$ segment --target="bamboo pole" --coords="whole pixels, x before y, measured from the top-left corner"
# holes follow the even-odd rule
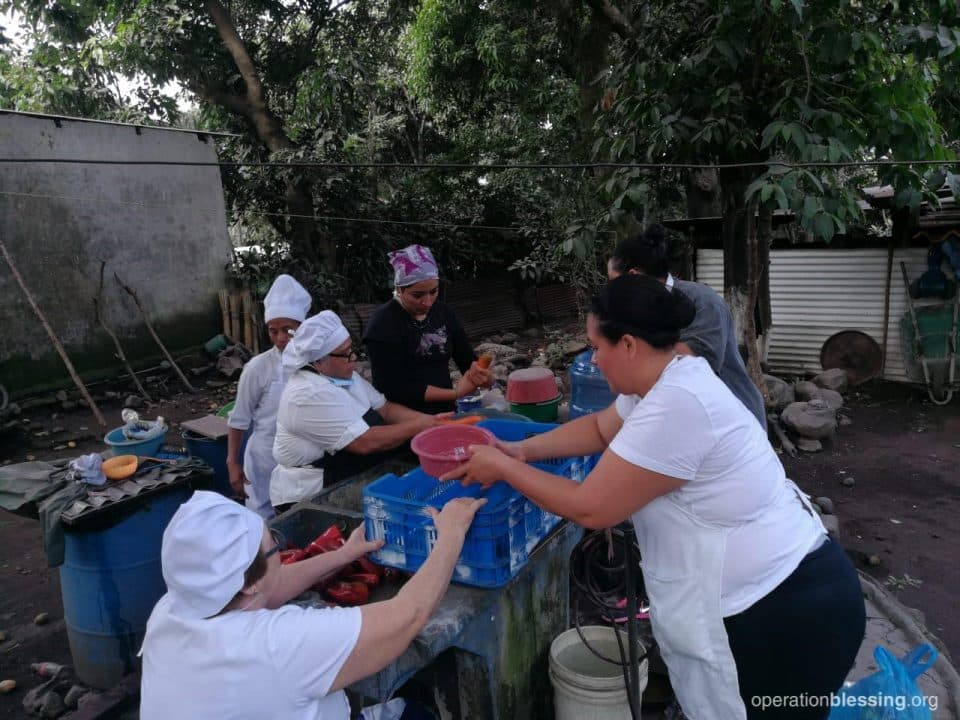
[[[152,398],[145,389],[127,359],[120,343],[116,335],[104,320],[100,311],[100,301],[102,296],[104,272],[106,261],[101,261],[99,285],[97,295],[92,298],[96,320],[101,327],[109,336],[112,340],[116,348],[117,356],[123,363],[128,373],[133,380],[140,394],[148,401],[152,402]]]
[[[114,277],[118,283],[133,299],[140,313],[149,332],[179,377],[181,381],[188,391],[195,394],[197,392],[186,377],[155,331],[144,310],[135,291],[130,287],[124,284],[114,272]]]
[[[240,297],[238,293],[231,291],[229,297],[229,306],[232,332],[229,337],[234,342],[238,342],[242,340],[242,327],[240,321]]]
[[[242,303],[244,323],[244,343],[247,348],[253,349],[253,334],[254,330],[252,313],[253,311],[253,302],[250,290],[246,288],[242,294]]]
[[[0,238],[0,249],[15,279],[20,286],[28,302],[40,320],[58,353],[63,361],[75,385],[89,406],[100,426],[106,428],[106,421],[85,385],[75,370],[65,350],[42,312],[35,301],[12,259],[2,238]]]
[[[226,289],[221,289],[218,294],[222,315],[223,334],[228,338],[232,337],[232,329],[230,325],[229,304],[229,291]]]

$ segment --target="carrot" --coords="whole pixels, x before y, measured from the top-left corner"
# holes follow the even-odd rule
[[[440,421],[446,424],[465,425],[473,425],[481,422],[484,418],[481,416],[474,415],[456,419],[447,419]]]
[[[489,353],[485,353],[479,357],[477,361],[478,366],[483,369],[488,369],[492,363],[493,357]]]

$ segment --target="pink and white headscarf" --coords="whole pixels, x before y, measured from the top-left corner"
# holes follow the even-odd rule
[[[424,280],[438,279],[439,275],[436,262],[429,248],[415,244],[401,250],[388,253],[389,261],[394,269],[394,286],[399,287],[405,287]]]

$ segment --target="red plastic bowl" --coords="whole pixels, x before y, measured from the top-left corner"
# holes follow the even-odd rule
[[[549,368],[541,367],[533,367],[513,371],[508,377],[506,398],[509,402],[521,404],[531,404],[551,401],[557,398],[560,393],[553,373]]]
[[[467,448],[471,445],[495,445],[495,435],[485,429],[466,425],[449,425],[430,428],[419,433],[411,440],[411,448],[419,457],[422,470],[430,476],[437,477],[455,468],[468,459]]]

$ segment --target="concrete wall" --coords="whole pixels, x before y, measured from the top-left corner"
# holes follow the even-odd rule
[[[164,342],[173,350],[200,344],[221,330],[217,291],[223,286],[230,250],[220,173],[217,167],[0,163],[0,235],[44,314],[84,377],[97,376],[117,364],[110,339],[95,323],[92,300],[97,288],[101,259],[107,261],[103,313],[132,358],[156,357],[158,350],[147,335],[133,301],[117,286],[113,272],[134,289]],[[0,113],[0,158],[217,161],[213,140],[192,133]],[[63,365],[6,264],[0,258],[0,381],[13,395],[70,381]]]

